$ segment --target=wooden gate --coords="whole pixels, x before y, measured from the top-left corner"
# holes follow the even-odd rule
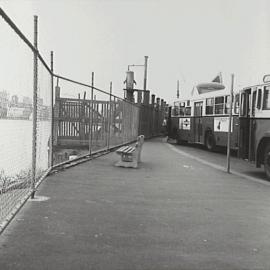
[[[54,109],[54,146],[69,148],[78,147],[89,147],[91,128],[92,127],[92,140],[99,143],[105,143],[111,124],[116,129],[121,132],[121,126],[122,120],[120,110],[121,112],[120,104],[114,102],[98,100],[93,101],[84,99],[60,98],[56,98]]]

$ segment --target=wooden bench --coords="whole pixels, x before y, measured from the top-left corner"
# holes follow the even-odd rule
[[[139,137],[138,135],[137,141],[135,147],[128,145],[130,146],[125,146],[121,147],[118,149],[116,151],[117,154],[121,155],[121,159],[114,165],[120,167],[132,168],[136,168],[138,167],[138,163],[141,162],[141,154],[142,146],[144,142],[144,135],[140,135]]]
[[[133,160],[133,153],[135,152],[136,148],[131,146],[124,146],[120,148],[116,151],[116,153],[121,155],[121,157],[122,161],[127,162],[132,162]]]

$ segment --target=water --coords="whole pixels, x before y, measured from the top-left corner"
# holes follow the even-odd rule
[[[32,121],[26,120],[14,120],[0,119],[0,171],[4,170],[5,174],[10,175],[14,175],[18,173],[22,170],[28,171],[32,166],[32,128],[33,126]],[[38,121],[37,136],[37,169],[44,169],[48,168],[48,141],[50,136],[51,126],[50,121]]]

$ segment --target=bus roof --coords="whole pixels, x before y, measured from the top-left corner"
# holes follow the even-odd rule
[[[250,88],[259,87],[270,86],[270,82],[266,82],[268,83],[264,83],[255,85],[247,86],[241,89],[242,90],[249,89]]]
[[[175,103],[184,102],[188,100],[199,100],[207,98],[222,96],[230,95],[230,90],[226,88],[225,89],[219,90],[217,90],[200,94],[197,92],[193,94],[193,95],[188,98],[186,97],[182,99],[180,99],[174,102]],[[240,91],[234,91],[234,94],[236,94]]]

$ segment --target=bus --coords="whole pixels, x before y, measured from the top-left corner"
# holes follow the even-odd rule
[[[231,131],[231,149],[237,150],[239,157],[255,163],[256,167],[260,167],[263,165],[267,177],[270,181],[270,81],[257,85],[245,87],[233,94],[233,99]],[[224,90],[210,92],[199,95],[189,100],[183,100],[175,102],[170,111],[169,117],[171,125],[169,136],[177,140],[177,144],[188,143],[196,143],[203,144],[209,150],[214,150],[216,146],[227,146],[227,138],[229,127],[229,118],[230,96],[226,90]]]
[[[239,131],[239,156],[252,162],[255,162],[257,168],[262,166],[260,165],[264,165],[264,168],[267,178],[270,179],[270,82],[257,85],[243,88],[240,92],[240,111],[239,118],[240,122]]]
[[[227,135],[229,128],[229,117],[230,95],[226,89],[204,93],[196,96],[189,100],[188,99],[175,102],[171,110],[171,133],[173,138],[176,139],[178,144],[187,143],[196,143],[205,145],[208,150],[214,150],[216,146],[227,146]],[[239,94],[235,94],[233,100],[233,106],[231,128],[231,149],[238,149],[239,115]]]

